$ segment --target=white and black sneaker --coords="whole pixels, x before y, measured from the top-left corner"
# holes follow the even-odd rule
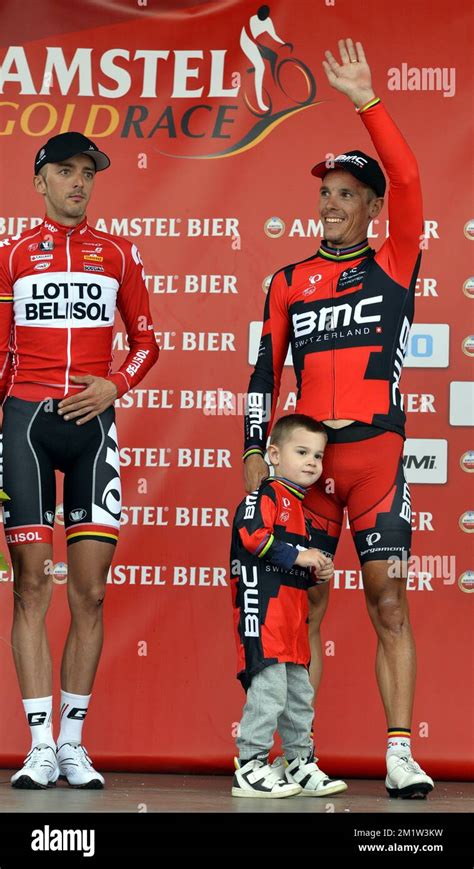
[[[103,776],[94,769],[92,762],[83,746],[78,743],[70,742],[72,743],[64,743],[57,749],[57,761],[59,766],[60,780],[66,780],[70,786],[77,788],[92,789],[103,789],[105,782]]]
[[[234,758],[235,770],[232,789],[232,796],[237,797],[260,798],[280,798],[293,796],[299,794],[301,790],[300,786],[296,784],[291,784],[281,777],[276,769],[268,764],[264,758],[251,758],[242,767],[238,759]]]
[[[300,796],[317,797],[323,797],[343,792],[347,790],[347,784],[341,780],[332,780],[317,766],[317,758],[312,754],[305,759],[296,758],[287,765],[283,757],[275,759],[273,766],[281,777],[286,778],[287,782],[299,784],[301,788]]]
[[[390,798],[418,799],[424,799],[429,792],[434,789],[434,782],[421,768],[411,755],[400,756],[392,753],[387,755],[387,775],[385,781],[385,785]]]
[[[59,775],[59,770],[56,758],[56,752],[54,747],[46,744],[39,744],[33,747],[25,759],[23,767],[11,777],[11,781],[12,787],[20,789],[43,789],[55,786]]]

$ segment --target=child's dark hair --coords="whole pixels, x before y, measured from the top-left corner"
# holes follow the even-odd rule
[[[313,433],[318,433],[322,434],[327,438],[327,434],[323,425],[313,418],[305,414],[294,413],[280,418],[273,427],[270,439],[270,443],[280,446],[285,442],[295,429],[302,428]]]

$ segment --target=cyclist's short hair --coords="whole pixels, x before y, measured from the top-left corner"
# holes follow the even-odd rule
[[[258,9],[257,14],[258,18],[263,21],[264,20],[269,17],[270,9],[268,5],[263,5]]]
[[[270,440],[270,444],[278,446],[282,446],[284,443],[297,428],[302,428],[309,432],[323,434],[327,440],[327,434],[323,425],[313,418],[305,414],[300,414],[296,413],[282,417],[277,421],[272,430]]]

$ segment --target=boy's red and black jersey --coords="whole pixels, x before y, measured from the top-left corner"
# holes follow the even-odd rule
[[[405,419],[399,387],[399,381],[414,311],[414,291],[420,263],[420,240],[423,228],[421,188],[416,160],[400,132],[382,105],[378,102],[360,114],[389,177],[390,184],[388,200],[390,235],[377,253],[371,248],[366,240],[353,248],[333,249],[323,243],[316,254],[301,262],[286,266],[273,276],[265,305],[263,329],[256,367],[250,380],[245,425],[245,457],[253,452],[264,453],[274,417],[284,362],[290,344],[298,389],[296,411],[320,419],[353,419],[403,434]]]
[[[288,662],[307,666],[310,658],[307,621],[308,617],[307,590],[313,583],[309,570],[293,565],[301,548],[308,548],[310,539],[308,522],[303,513],[302,501],[307,490],[282,478],[272,477],[263,482],[259,489],[246,497],[238,506],[233,523],[231,553],[231,581],[235,631],[238,659],[238,677],[246,690],[255,674],[270,664]]]

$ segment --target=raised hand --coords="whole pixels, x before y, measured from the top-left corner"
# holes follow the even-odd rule
[[[362,44],[358,42],[354,44],[351,39],[340,39],[338,45],[341,60],[340,64],[329,50],[325,52],[326,59],[322,63],[330,85],[348,96],[358,108],[375,97],[372,87],[370,67],[367,62]]]

